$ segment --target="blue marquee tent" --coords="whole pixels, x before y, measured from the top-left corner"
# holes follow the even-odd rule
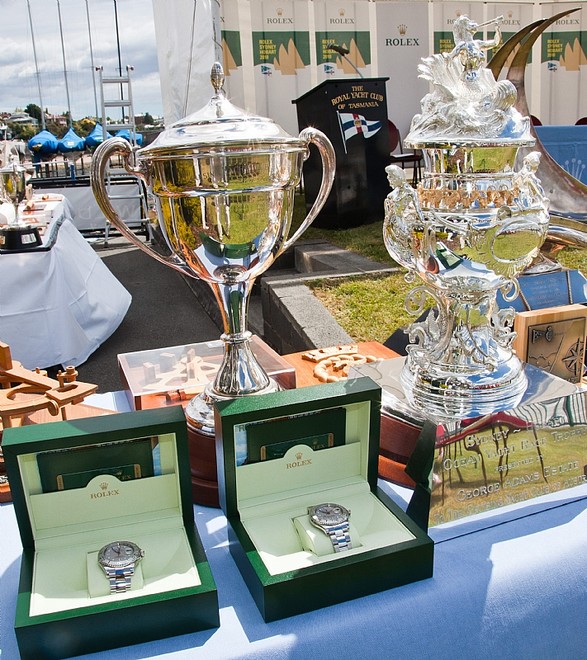
[[[78,136],[71,127],[58,143],[58,151],[62,153],[66,153],[83,151],[85,147],[85,139]]]
[[[35,159],[43,159],[55,155],[58,149],[58,139],[49,130],[43,130],[31,138],[28,143],[28,147],[35,157]]]

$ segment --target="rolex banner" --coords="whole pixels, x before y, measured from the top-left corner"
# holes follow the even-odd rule
[[[222,54],[223,54],[223,65],[226,78],[225,83],[226,90],[232,103],[240,107],[244,108],[246,104],[244,89],[244,72],[241,42],[241,33],[239,25],[239,9],[238,0],[224,0],[222,4],[222,13],[220,17]]]
[[[414,115],[420,112],[420,102],[429,91],[427,83],[417,76],[420,60],[433,53],[450,52],[454,47],[454,24],[459,16],[466,15],[482,27],[472,38],[488,44],[483,49],[489,61],[498,50],[491,45],[495,34],[495,18],[499,16],[503,42],[533,22],[567,10],[584,7],[557,21],[542,34],[529,55],[525,70],[524,87],[530,113],[546,125],[572,125],[587,113],[587,14],[584,2],[477,2],[409,0],[395,1],[342,0],[336,3],[326,0],[221,0],[219,21],[212,11],[217,2],[197,3],[196,30],[192,27],[195,4],[190,0],[167,3],[156,0],[154,8],[166,124],[200,108],[208,99],[210,66],[221,50],[226,77],[225,85],[228,96],[238,106],[273,119],[291,134],[298,134],[296,112],[292,102],[326,80],[387,77],[388,115],[405,138]],[[503,68],[501,76],[506,76],[513,54]],[[199,16],[206,6],[209,14]]]
[[[331,78],[348,78],[371,77],[371,43],[368,5],[361,1],[333,3],[325,0],[317,0],[314,4],[315,30],[315,42],[318,71],[317,78],[318,82]]]
[[[587,15],[584,7],[582,11],[576,11],[558,20],[542,34],[540,72],[542,106],[540,111],[543,124],[565,125],[574,124],[578,119],[587,115]],[[558,3],[543,7],[545,17],[574,8],[583,3]]]
[[[293,135],[298,133],[296,114],[292,101],[312,87],[310,66],[309,7],[307,3],[291,1],[283,2],[272,2],[253,0],[250,4],[251,10],[253,57],[257,113],[275,119],[288,132]]]
[[[403,139],[407,134],[413,115],[420,111],[420,101],[428,91],[428,83],[418,78],[418,66],[422,57],[429,56],[429,31],[427,2],[382,2],[376,4],[376,26],[377,54],[379,75],[388,77],[387,90],[388,117],[398,128]]]

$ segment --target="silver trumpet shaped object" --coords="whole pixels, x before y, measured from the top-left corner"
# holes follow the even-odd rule
[[[292,245],[310,225],[326,201],[334,180],[335,164],[334,150],[326,135],[312,128],[304,129],[298,137],[292,137],[271,120],[249,114],[231,104],[222,92],[224,77],[221,65],[217,63],[212,67],[211,80],[215,93],[204,108],[170,126],[151,145],[134,152],[128,142],[120,138],[106,139],[94,153],[91,171],[91,183],[96,200],[107,218],[122,234],[150,256],[188,276],[206,281],[211,287],[221,310],[223,323],[224,359],[215,380],[185,408],[188,422],[197,432],[214,435],[213,405],[216,401],[277,390],[278,386],[265,372],[251,350],[246,321],[249,297],[255,278],[268,269],[279,255]],[[158,223],[172,254],[164,257],[142,242],[128,229],[111,204],[104,181],[108,160],[115,155],[121,155],[126,171],[143,179],[155,199]],[[300,180],[303,163],[309,156],[310,144],[318,149],[323,163],[323,180],[315,202],[299,228],[289,237],[296,188]]]
[[[497,81],[484,64],[484,50],[499,43],[499,29],[496,23],[496,39],[488,42],[473,38],[479,26],[464,15],[455,20],[455,47],[452,52],[424,58],[418,70],[432,85],[430,93],[421,101],[422,112],[414,117],[405,144],[424,153],[425,171],[417,190],[408,185],[400,168],[388,166],[388,178],[393,189],[385,201],[384,242],[390,255],[409,270],[407,279],[421,282],[408,295],[406,306],[417,316],[431,299],[432,310],[425,319],[409,326],[410,345],[401,377],[403,388],[411,405],[440,419],[463,418],[507,408],[518,403],[527,386],[523,365],[512,350],[514,309],[497,309],[496,298],[499,289],[507,301],[518,296],[517,275],[534,260],[546,236],[549,222],[548,203],[536,174],[540,156],[535,151],[527,155],[519,172],[514,170],[518,148],[534,145],[529,119],[515,110],[516,90],[509,80]]]

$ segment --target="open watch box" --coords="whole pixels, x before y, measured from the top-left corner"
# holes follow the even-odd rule
[[[369,377],[232,400],[217,405],[216,418],[220,500],[229,522],[230,551],[265,620],[271,621],[430,577],[433,570],[433,542],[377,485],[381,390]]]
[[[59,658],[144,642],[218,626],[219,620],[216,588],[194,522],[185,420],[181,406],[5,429],[3,446],[23,549],[15,629],[22,658]]]

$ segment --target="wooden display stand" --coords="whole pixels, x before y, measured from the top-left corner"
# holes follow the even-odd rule
[[[192,482],[192,494],[194,502],[205,506],[220,507],[218,488],[215,437],[202,434],[188,424],[188,442]]]
[[[91,417],[112,412],[82,404],[83,399],[97,391],[97,385],[77,381],[77,372],[74,367],[67,366],[65,370],[58,373],[56,379],[48,377],[46,372],[39,369],[32,371],[22,367],[21,363],[12,359],[9,345],[0,341],[0,441],[3,429],[17,426],[86,417]],[[0,452],[0,502],[10,501],[11,497],[2,454]]]

